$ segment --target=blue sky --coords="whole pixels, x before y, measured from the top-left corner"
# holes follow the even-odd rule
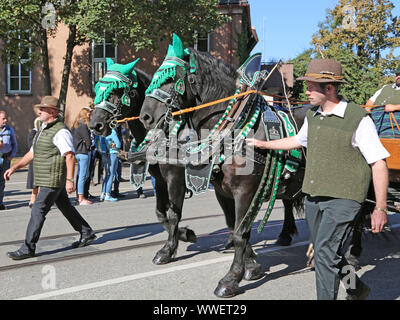
[[[280,60],[286,61],[297,56],[305,50],[311,47],[310,43],[312,39],[312,35],[318,31],[318,23],[324,21],[326,16],[326,9],[333,9],[340,0],[307,0],[303,1],[295,0],[247,0],[250,4],[251,19],[251,23],[256,29],[259,38],[259,42],[251,53],[263,52],[263,37],[264,39],[264,52],[263,61]],[[391,13],[396,16],[400,16],[400,4],[397,4]],[[398,0],[392,0],[392,3],[398,3]],[[263,19],[264,21],[264,37],[263,34]]]

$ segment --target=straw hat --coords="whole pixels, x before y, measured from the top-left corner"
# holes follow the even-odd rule
[[[307,69],[305,76],[297,78],[296,80],[305,80],[314,82],[327,83],[333,83],[331,82],[340,83],[347,83],[343,79],[342,71],[342,67],[339,61],[331,59],[316,59],[311,61]]]
[[[52,96],[47,96],[43,97],[40,104],[38,104],[34,105],[34,109],[39,108],[52,108],[57,110],[60,111],[60,108],[58,104],[58,99]]]

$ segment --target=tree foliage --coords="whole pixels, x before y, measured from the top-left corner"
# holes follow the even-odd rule
[[[95,40],[102,41],[106,32],[113,35],[114,44],[128,43],[138,50],[144,48],[155,49],[160,42],[170,37],[173,32],[177,33],[186,44],[193,43],[195,29],[198,33],[209,32],[227,21],[228,17],[219,13],[217,8],[218,0],[0,0],[0,41],[7,44],[1,47],[1,56],[4,63],[19,63],[22,53],[27,51],[20,44],[32,48],[28,66],[42,65],[48,61],[48,54],[44,47],[44,43],[47,38],[47,33],[54,35],[60,22],[66,25],[69,29],[69,34],[60,94],[60,100],[65,101],[70,66],[74,47],[83,43]],[[23,38],[14,36],[28,29]]]
[[[347,84],[341,86],[341,94],[347,99],[362,104],[366,102],[379,87],[386,83],[393,81],[393,71],[398,66],[399,57],[395,53],[395,49],[400,47],[400,18],[392,16],[393,2],[386,0],[339,0],[338,4],[331,10],[327,9],[326,20],[319,25],[319,31],[314,35],[311,43],[314,47],[296,58],[294,62],[304,62],[300,67],[295,67],[295,71],[301,72],[297,76],[305,73],[304,69],[305,61],[309,61],[313,58],[331,58],[341,62]],[[304,84],[300,85],[296,84],[293,93],[299,97],[305,98]]]

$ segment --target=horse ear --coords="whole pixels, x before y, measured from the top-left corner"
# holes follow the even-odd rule
[[[107,68],[108,70],[115,62],[110,58],[106,58],[106,62]]]
[[[136,64],[140,59],[141,58],[139,58],[134,61],[123,66],[121,72],[123,74],[127,75],[131,73],[134,68]]]
[[[184,54],[184,51],[183,44],[180,38],[174,32],[173,37],[173,47],[175,54],[176,57],[179,58],[183,58]]]

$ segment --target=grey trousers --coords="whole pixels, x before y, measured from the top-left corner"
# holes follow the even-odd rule
[[[356,293],[361,281],[349,265],[344,257],[343,246],[350,233],[352,227],[352,223],[356,216],[360,208],[361,204],[353,200],[343,199],[338,199],[327,197],[315,197],[307,196],[305,206],[306,220],[309,228],[311,240],[314,246],[314,261],[316,278],[317,300],[335,300],[337,297],[340,280],[348,276],[348,272],[352,272],[351,276],[353,277],[352,286],[348,286],[347,292],[352,294]]]
[[[91,235],[93,231],[89,225],[70,202],[65,188],[57,188],[41,187],[35,202],[32,208],[31,217],[26,232],[25,243],[21,246],[20,250],[26,253],[29,252],[35,252],[37,243],[39,239],[41,230],[44,224],[45,218],[51,207],[55,203],[58,208],[74,229],[74,230],[79,232],[84,237]]]

